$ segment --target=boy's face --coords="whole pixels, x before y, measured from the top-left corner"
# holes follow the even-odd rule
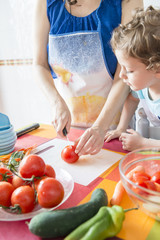
[[[129,85],[132,90],[137,91],[142,89],[151,87],[154,84],[156,84],[156,80],[154,74],[155,73],[151,70],[146,70],[146,65],[141,62],[139,61],[141,60],[128,56],[127,56],[125,52],[121,50],[116,50],[115,53],[119,63],[121,67],[121,70],[119,75],[122,80],[128,85]]]

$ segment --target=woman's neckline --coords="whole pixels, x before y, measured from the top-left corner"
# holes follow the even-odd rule
[[[79,19],[77,18],[81,19],[86,18],[90,16],[99,9],[103,0],[100,0],[100,2],[97,8],[92,11],[92,12],[85,14],[83,15],[85,16],[78,16],[73,14],[72,11],[70,13],[69,9],[67,9],[65,5],[67,0],[62,0],[64,5],[65,10],[67,13],[68,14],[74,18],[75,18]],[[81,6],[77,6],[77,9],[78,7],[80,11]],[[72,6],[73,8],[73,5]]]

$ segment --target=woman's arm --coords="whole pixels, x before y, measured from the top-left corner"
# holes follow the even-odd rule
[[[47,15],[46,1],[42,0],[36,0],[36,4],[34,17],[33,36],[33,60],[34,58],[33,67],[34,79],[35,79],[47,98],[48,98],[49,102],[51,106],[51,111],[53,122],[53,124],[57,132],[60,136],[63,136],[62,129],[66,126],[67,131],[69,131],[71,122],[71,118],[70,113],[66,104],[62,98],[59,94],[55,87],[48,63],[48,56],[47,51],[48,37],[50,26]]]
[[[101,149],[104,143],[104,139],[107,131],[108,130],[111,123],[117,112],[122,106],[129,92],[129,87],[125,84],[124,84],[122,79],[119,78],[120,67],[118,64],[117,69],[114,78],[113,84],[109,94],[107,98],[107,100],[100,114],[95,122],[91,128],[87,129],[80,139],[79,138],[75,144],[76,146],[76,151],[79,155],[88,154],[94,154],[98,153]],[[143,7],[143,0],[124,0],[122,4],[122,23],[128,22],[132,17],[132,10],[138,7]]]
[[[124,83],[123,83],[122,79],[119,78],[120,67],[121,66],[117,65],[117,69],[115,74],[113,84],[111,90],[109,94],[106,102],[101,113],[96,121],[94,125],[101,125],[101,127],[105,130],[107,130],[109,127],[115,115],[120,108],[124,102],[129,92],[129,87]],[[122,3],[122,19],[121,21],[123,24],[129,22],[132,18],[132,11],[136,8],[141,7],[139,8],[143,8],[143,0],[123,0]]]
[[[127,97],[129,92],[129,88],[124,82],[123,84],[123,80],[119,78],[120,66],[118,65],[116,73],[114,79],[113,84],[108,96],[105,104],[99,116],[93,125],[95,127],[101,126],[101,127],[105,132],[108,130],[111,123],[116,114],[122,106],[122,105]]]

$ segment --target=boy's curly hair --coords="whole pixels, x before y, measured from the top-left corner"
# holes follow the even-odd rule
[[[124,50],[127,55],[138,59],[146,65],[146,69],[152,69],[156,71],[160,68],[160,10],[157,10],[150,6],[144,11],[143,9],[136,9],[133,18],[130,22],[125,25],[119,25],[113,32],[111,40],[111,44],[113,51],[118,50]]]

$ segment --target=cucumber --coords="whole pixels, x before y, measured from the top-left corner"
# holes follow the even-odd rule
[[[81,224],[89,219],[95,215],[102,206],[107,206],[108,204],[108,198],[106,193],[104,189],[98,188],[93,191],[90,201],[81,205],[66,209],[57,210],[51,211],[47,211],[40,213],[33,217],[28,225],[30,231],[34,234],[40,237],[45,238],[51,238],[64,237],[67,235],[77,227]]]

